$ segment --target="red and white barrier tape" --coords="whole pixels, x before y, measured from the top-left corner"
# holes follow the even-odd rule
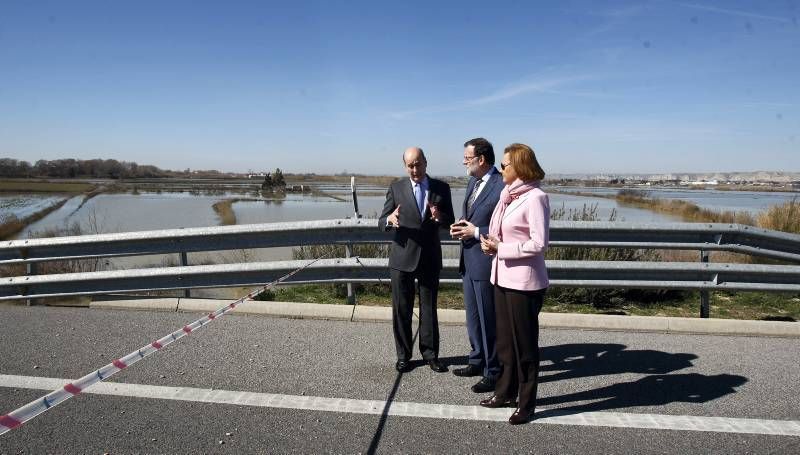
[[[245,296],[155,341],[90,373],[41,398],[33,401],[5,415],[0,416],[0,436],[19,426],[53,407],[73,397],[92,385],[104,380],[135,363],[231,311],[246,300],[251,299],[277,284],[289,278],[330,254],[328,253],[262,287],[250,292]]]

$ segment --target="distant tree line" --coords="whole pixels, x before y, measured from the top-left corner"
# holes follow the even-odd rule
[[[9,158],[0,158],[0,177],[12,177],[25,178],[36,177],[69,178],[84,177],[117,179],[124,178],[144,178],[165,177],[173,174],[171,172],[162,170],[155,166],[149,165],[139,165],[134,162],[119,161],[112,159],[105,159],[79,160],[73,159],[39,160],[32,165],[28,162]]]

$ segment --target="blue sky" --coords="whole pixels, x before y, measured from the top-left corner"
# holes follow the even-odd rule
[[[433,1],[205,2],[32,2],[7,0],[0,4],[0,156],[28,160],[64,158],[112,158],[173,169],[212,169],[239,171],[281,168],[290,172],[402,174],[401,150],[412,144],[425,148],[431,175],[461,175],[462,142],[477,135],[487,137],[499,151],[513,141],[532,145],[547,173],[650,173],[765,170],[800,171],[800,1],[524,1],[502,2]]]

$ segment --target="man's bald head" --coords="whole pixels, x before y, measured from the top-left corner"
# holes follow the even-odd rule
[[[418,147],[409,147],[404,151],[403,158],[405,169],[412,181],[419,183],[425,178],[427,163],[423,150]]]
[[[419,147],[408,147],[404,152],[403,156],[403,160],[404,164],[406,164],[415,160],[419,159],[425,162],[427,162],[423,150]]]

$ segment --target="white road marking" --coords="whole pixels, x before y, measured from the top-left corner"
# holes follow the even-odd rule
[[[386,407],[386,401],[303,396],[183,387],[176,387],[110,382],[102,382],[89,387],[83,393],[153,399],[157,399],[289,409],[381,415]],[[536,418],[535,424],[550,424],[694,431],[792,436],[800,436],[800,421],[648,414],[609,412],[586,412],[560,415],[555,410],[547,417]],[[406,402],[392,402],[387,413],[394,416],[487,421],[506,421],[511,413],[511,409],[488,409],[477,406],[471,406]],[[59,389],[72,380],[67,379],[10,375],[0,375],[0,387],[45,390]]]

